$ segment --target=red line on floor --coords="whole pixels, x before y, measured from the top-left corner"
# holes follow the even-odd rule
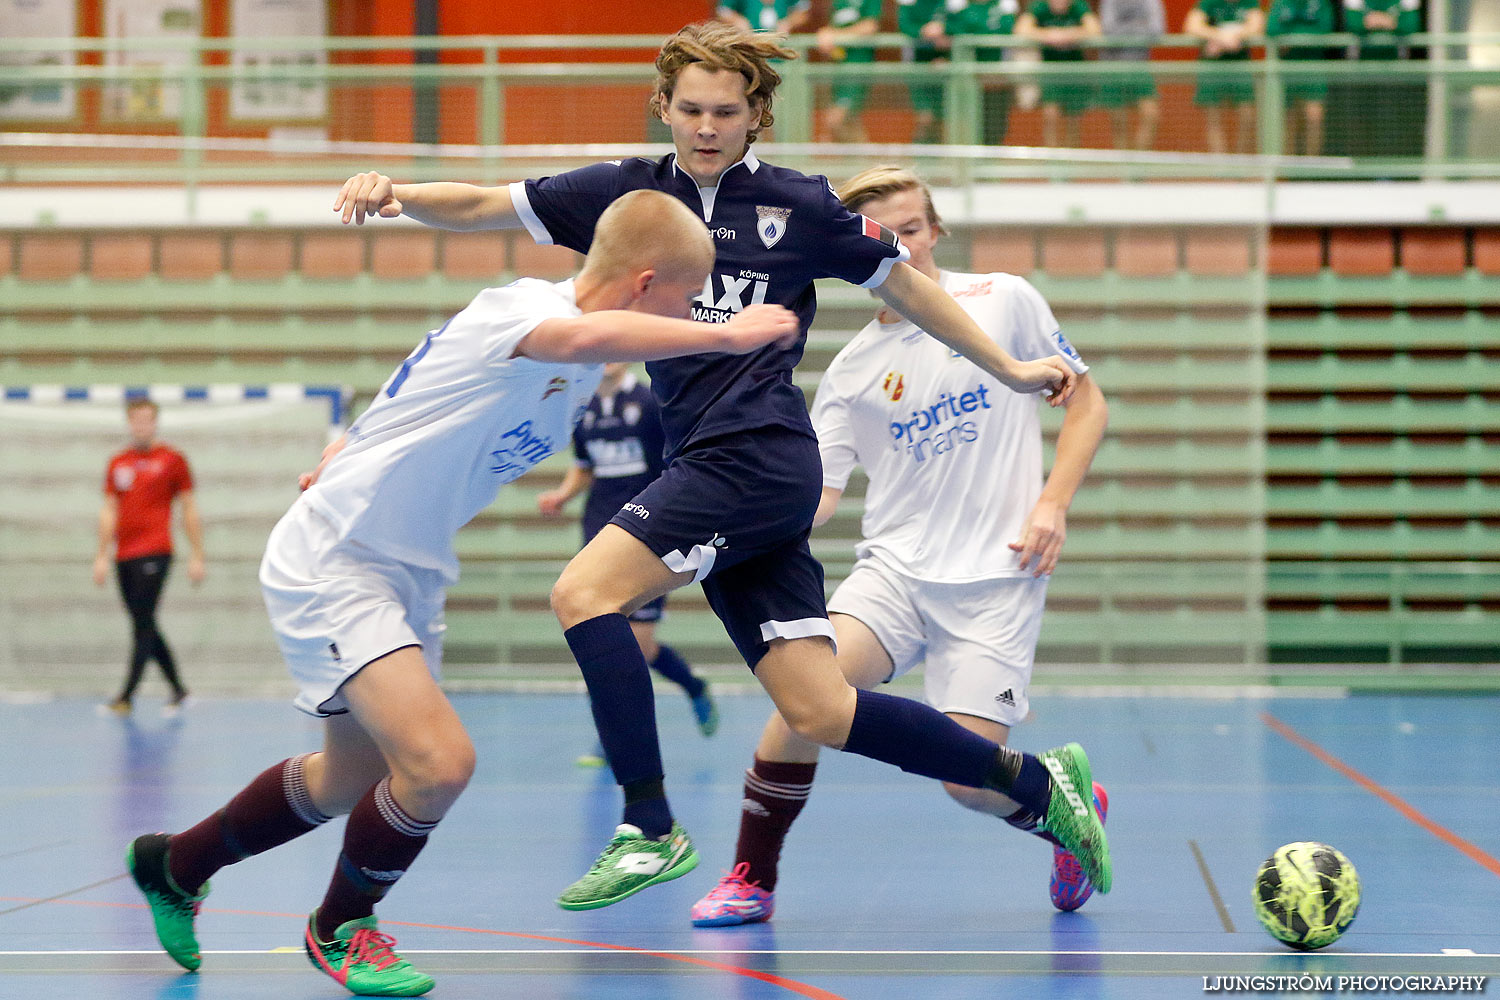
[[[765,982],[811,1000],[847,1000],[838,994],[774,974],[693,956],[607,943],[481,928],[381,919],[381,926],[399,926],[497,936],[638,954],[705,967]],[[305,921],[306,915],[268,911],[205,908],[200,912],[280,918]],[[146,904],[79,900],[51,900],[51,905],[61,905],[147,909]],[[32,898],[0,896],[0,902],[37,902]]]
[[[1430,819],[1404,800],[1301,735],[1285,723],[1268,713],[1262,712],[1260,718],[1268,727],[1385,802],[1407,819],[1456,849],[1495,875],[1500,876],[1500,861],[1477,846]]]

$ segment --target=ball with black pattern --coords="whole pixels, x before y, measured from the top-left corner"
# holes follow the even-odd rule
[[[1253,899],[1256,916],[1267,931],[1278,940],[1297,950],[1315,950],[1333,943],[1345,932],[1355,919],[1360,903],[1360,883],[1354,866],[1340,851],[1326,844],[1314,842],[1296,842],[1279,847],[1260,867],[1255,880]]]

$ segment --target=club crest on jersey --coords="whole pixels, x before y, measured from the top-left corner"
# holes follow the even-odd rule
[[[756,210],[758,218],[757,232],[767,249],[774,247],[784,235],[788,227],[788,219],[792,209],[780,207],[757,205]]]
[[[900,373],[892,371],[887,374],[884,380],[882,390],[892,402],[899,401],[904,393],[904,377]]]
[[[564,390],[568,384],[568,380],[561,377],[555,377],[550,380],[541,397],[544,400],[556,393]]]
[[[1059,350],[1061,354],[1075,361],[1081,360],[1078,354],[1060,330],[1053,333],[1051,338]]]

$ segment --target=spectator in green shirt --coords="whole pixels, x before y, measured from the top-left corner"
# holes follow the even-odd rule
[[[945,61],[947,41],[943,31],[944,0],[897,0],[897,27],[900,32],[913,40],[904,53],[906,61],[920,64]],[[907,90],[915,116],[913,141],[920,143],[936,142],[940,140],[943,115],[943,84],[912,83]]]
[[[948,3],[944,20],[944,30],[947,36],[999,36],[1013,34],[1020,11],[1020,0],[986,0],[975,2]],[[1008,77],[984,83],[982,94],[981,125],[981,141],[988,145],[1003,145],[1008,126],[1009,113],[1013,102],[1013,85]],[[1005,56],[1005,49],[997,47],[982,47],[975,50],[975,59],[981,63],[1001,61]]]
[[[818,50],[835,61],[851,64],[872,63],[875,58],[875,49],[863,46],[845,47],[849,41],[872,36],[879,31],[882,0],[833,0],[828,24],[816,31]],[[835,142],[863,142],[868,140],[859,117],[867,97],[868,83],[840,81],[832,85],[831,104],[824,112],[824,124]]]
[[[1327,77],[1300,75],[1284,77],[1283,91],[1286,110],[1286,150],[1311,155],[1320,155],[1323,147],[1325,108],[1328,86]],[[1271,39],[1289,35],[1329,34],[1335,31],[1335,0],[1273,0],[1267,21],[1266,36]],[[1277,50],[1280,59],[1291,61],[1324,60],[1331,54],[1326,47],[1314,45],[1285,45]]]
[[[1084,0],[1034,0],[1016,21],[1016,34],[1033,39],[1040,43],[1043,62],[1083,62],[1086,53],[1078,44],[1085,38],[1101,35],[1100,21]],[[1094,101],[1097,88],[1087,79],[1049,76],[1042,78],[1041,103],[1043,115],[1043,145],[1058,146],[1061,131],[1064,146],[1079,147],[1081,140],[1081,117]]]
[[[1203,39],[1201,59],[1228,62],[1250,60],[1250,40],[1264,34],[1265,18],[1257,0],[1199,0],[1198,5],[1188,12],[1183,33]],[[1254,82],[1250,76],[1204,73],[1199,78],[1195,103],[1204,108],[1207,124],[1207,139],[1210,152],[1223,153],[1229,150],[1225,129],[1224,112],[1230,109],[1238,120],[1235,152],[1248,153],[1253,150],[1255,134]]]
[[[1348,32],[1362,36],[1358,48],[1358,59],[1370,60],[1406,58],[1410,53],[1402,37],[1421,31],[1421,0],[1344,0],[1345,28]]]
[[[783,33],[790,33],[803,30],[811,13],[811,0],[719,0],[715,13],[716,19],[737,25],[749,31],[771,31]]]

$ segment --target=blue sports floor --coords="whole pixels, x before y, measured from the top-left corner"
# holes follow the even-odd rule
[[[693,930],[687,909],[732,860],[742,773],[768,704],[761,695],[722,698],[723,728],[711,741],[698,736],[680,696],[659,701],[672,802],[703,855],[699,870],[610,908],[575,915],[554,907],[555,893],[584,871],[617,822],[618,794],[604,773],[575,767],[574,757],[593,746],[590,723],[580,694],[456,695],[481,754],[477,778],[379,912],[409,958],[438,977],[437,998],[805,998],[860,1000],[1021,997],[1142,998],[1202,996],[1228,975],[1500,976],[1500,698],[1384,696],[1268,699],[1050,696],[1035,699],[1036,720],[1014,732],[1014,745],[1032,750],[1080,738],[1108,790],[1116,888],[1073,914],[1054,913],[1045,895],[1050,852],[1044,844],[951,803],[935,784],[862,759],[826,753],[811,802],[789,838],[773,923],[717,930]],[[148,915],[123,871],[123,846],[138,833],[193,824],[275,760],[318,746],[318,727],[282,702],[200,700],[177,720],[163,720],[144,698],[133,720],[99,716],[85,700],[0,705],[0,998],[331,999],[347,994],[309,967],[299,948],[302,920],[320,899],[339,844],[341,823],[220,873],[198,923],[205,962],[199,974],[182,974],[156,947]],[[1363,882],[1363,908],[1348,935],[1325,951],[1301,956],[1272,941],[1255,923],[1249,891],[1258,863],[1280,844],[1297,840],[1329,841],[1354,860]]]

